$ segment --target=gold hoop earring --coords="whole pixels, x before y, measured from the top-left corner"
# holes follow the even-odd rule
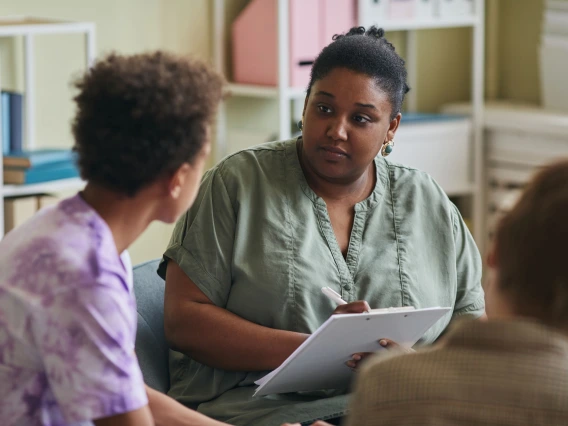
[[[381,154],[383,157],[387,157],[388,155],[392,153],[394,146],[394,140],[390,140],[383,144],[381,150]]]

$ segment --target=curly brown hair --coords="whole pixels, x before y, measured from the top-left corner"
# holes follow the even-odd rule
[[[78,153],[78,164],[82,178],[112,190],[131,196],[160,177],[174,172],[185,162],[191,163],[207,141],[207,132],[222,96],[224,80],[207,65],[202,62],[159,51],[158,52],[125,56],[114,53],[105,56],[73,84],[80,92],[74,99],[78,108],[72,126],[75,142],[74,150]]]

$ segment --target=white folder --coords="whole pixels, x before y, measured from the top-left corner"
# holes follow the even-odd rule
[[[355,352],[374,352],[385,349],[377,342],[382,338],[390,339],[405,347],[411,347],[443,316],[452,309],[435,307],[415,310],[381,309],[359,314],[341,314],[333,315],[284,361],[280,367],[255,382],[258,386],[254,396],[261,396],[270,394],[327,389],[341,389],[347,387],[353,376],[352,370],[345,364]]]

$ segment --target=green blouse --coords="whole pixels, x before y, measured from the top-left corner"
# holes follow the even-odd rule
[[[372,308],[399,306],[429,307],[450,306],[454,309],[427,332],[421,343],[431,343],[443,332],[452,318],[462,315],[481,316],[484,311],[484,295],[481,285],[481,264],[478,250],[458,211],[438,185],[425,173],[376,157],[375,164],[377,179],[373,194],[355,206],[355,216],[346,258],[342,254],[335,237],[325,203],[308,186],[299,163],[295,140],[262,144],[229,156],[205,174],[195,205],[178,221],[158,273],[164,278],[168,259],[173,259],[213,302],[245,319],[267,327],[309,333],[317,329],[331,314],[336,306],[321,293],[321,287],[328,286],[334,289],[347,301],[366,300]],[[215,418],[237,425],[278,425],[284,422],[307,422],[317,418],[336,417],[345,414],[346,396],[344,391],[287,394],[253,398],[254,381],[267,373],[225,371],[200,364],[173,350],[170,357],[171,386],[170,395],[186,405]]]

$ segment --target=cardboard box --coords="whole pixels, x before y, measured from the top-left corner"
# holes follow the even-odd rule
[[[4,232],[6,233],[27,221],[29,219],[36,213],[38,200],[36,196],[28,196],[24,197],[4,198]]]

